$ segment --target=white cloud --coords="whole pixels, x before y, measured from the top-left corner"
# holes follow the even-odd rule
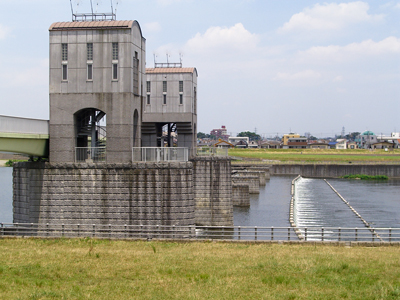
[[[144,31],[147,32],[157,32],[161,30],[161,25],[157,22],[151,22],[149,23],[145,23],[143,26]]]
[[[311,8],[304,9],[303,11],[292,16],[291,19],[282,26],[279,31],[284,33],[293,31],[304,30],[314,30],[318,31],[323,30],[336,30],[341,29],[350,24],[355,23],[381,20],[384,15],[368,15],[369,6],[366,2],[356,1],[358,2],[343,3],[317,4]]]
[[[393,54],[400,55],[400,39],[392,36],[378,42],[374,42],[373,40],[367,40],[360,43],[352,43],[348,45],[344,46],[331,45],[329,46],[321,46],[313,47],[306,51],[300,54],[305,58],[309,58],[315,60],[328,60],[341,61],[351,59],[358,59],[363,58],[369,56],[380,56]]]
[[[10,29],[9,28],[5,26],[0,24],[0,40],[5,39],[10,31]]]
[[[237,51],[241,51],[251,49],[256,47],[259,41],[259,36],[251,33],[244,28],[243,24],[239,23],[231,27],[211,27],[203,34],[198,33],[191,39],[187,42],[185,47],[187,51],[199,53],[214,51],[229,51],[227,54]]]
[[[306,71],[302,71],[295,73],[285,73],[279,72],[274,79],[275,80],[288,81],[292,81],[311,80],[316,80],[320,78],[321,78],[321,73],[318,72],[313,70],[304,70]]]

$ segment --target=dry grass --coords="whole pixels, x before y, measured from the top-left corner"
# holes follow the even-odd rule
[[[34,240],[30,239],[1,239],[0,244],[0,299],[7,299],[400,299],[400,264],[399,249],[395,247],[367,248],[350,248],[327,246],[262,244],[139,242],[80,239]]]

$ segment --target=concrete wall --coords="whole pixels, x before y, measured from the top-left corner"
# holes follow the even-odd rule
[[[233,184],[245,184],[249,186],[249,193],[252,194],[259,194],[260,192],[259,176],[232,176],[232,180]]]
[[[234,171],[233,173],[239,176],[257,176],[259,179],[259,185],[261,186],[265,186],[266,184],[266,175],[265,171],[241,170],[236,170],[238,171]]]
[[[193,197],[193,180],[192,163],[188,162],[180,163],[144,163],[122,164],[58,164],[29,162],[14,164],[13,184],[14,190],[13,200],[14,214],[14,222],[25,223],[89,224],[138,225],[194,225],[195,211],[195,203]]]
[[[215,157],[196,157],[191,160],[193,164],[194,196],[196,205],[195,214],[195,219],[196,225],[211,226],[233,226],[232,184],[231,177],[231,166],[229,158]]]
[[[304,177],[329,178],[337,178],[345,175],[354,174],[379,175],[385,175],[391,178],[400,178],[400,165],[392,165],[376,164],[372,165],[360,164],[334,165],[326,164],[328,165],[317,164],[311,165],[293,164],[288,165],[274,165],[270,167],[270,171],[272,175],[300,175]]]
[[[250,202],[249,185],[245,184],[232,184],[232,196],[233,206],[237,206],[246,207],[250,206]]]

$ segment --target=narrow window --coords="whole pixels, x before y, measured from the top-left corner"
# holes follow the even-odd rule
[[[166,93],[167,91],[167,81],[163,81],[163,93]]]
[[[166,96],[168,95],[164,94],[163,97],[163,104],[166,105],[167,103],[167,101]]]
[[[67,65],[68,57],[68,44],[64,43],[62,43],[62,80],[66,81],[68,78],[68,63]]]
[[[181,94],[179,95],[180,101],[180,105],[184,104],[183,103],[183,94]]]
[[[197,114],[197,91],[195,86],[194,89],[194,114]]]
[[[87,80],[93,80],[93,65],[91,64],[87,64]]]
[[[150,105],[150,94],[148,94],[147,97],[147,105]]]
[[[151,92],[151,81],[147,81],[146,84],[147,90],[146,88],[148,94],[149,93]]]
[[[112,60],[118,60],[118,43],[112,43]]]
[[[183,93],[183,81],[179,81],[179,92],[182,93]]]
[[[118,64],[116,63],[115,62],[112,66],[113,80],[117,80],[118,78]]]
[[[87,43],[87,60],[89,61],[93,61],[93,43]]]
[[[63,64],[62,67],[62,80],[64,80],[64,81],[68,79],[68,66],[67,64]]]
[[[135,51],[135,55],[133,59],[133,93],[137,95],[139,94],[139,74],[138,69],[139,71],[139,65],[138,52]]]
[[[68,44],[64,43],[62,45],[62,61],[68,61]]]

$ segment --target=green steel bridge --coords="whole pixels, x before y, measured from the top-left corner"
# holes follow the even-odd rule
[[[0,115],[0,152],[5,152],[22,154],[34,157],[48,157],[49,149],[49,121],[47,120],[34,119],[17,117],[6,116]]]

